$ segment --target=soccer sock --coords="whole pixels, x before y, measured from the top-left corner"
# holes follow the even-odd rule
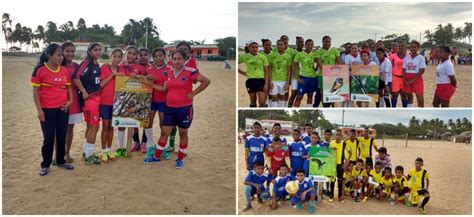
[[[397,100],[398,102],[397,98],[391,98],[391,106],[393,107],[397,107]]]
[[[169,146],[173,148],[174,148],[176,135],[177,133],[177,129],[176,127],[174,128],[173,129],[170,135],[169,142]]]
[[[125,131],[121,131],[119,130],[117,135],[118,141],[118,148],[121,149],[125,148],[124,143],[124,139]]]
[[[384,104],[383,98],[379,98],[379,106],[381,107],[385,107],[385,102]]]
[[[414,104],[407,104],[407,107],[415,107]]]
[[[282,107],[281,108],[285,107],[286,103],[285,101],[278,101],[277,105],[278,104],[277,108],[278,107]]]
[[[376,107],[380,107],[380,102],[376,102]]]
[[[112,151],[111,150],[111,148],[106,148],[106,152]]]
[[[271,106],[269,107],[274,107],[272,108],[278,107],[278,101],[271,101],[269,105]]]
[[[93,153],[94,148],[94,144],[88,143],[86,142],[85,148],[84,152],[85,150],[85,156],[86,158],[91,156]]]
[[[283,101],[283,103],[281,107],[286,107],[288,103],[288,101]]]
[[[182,160],[184,157],[187,151],[187,145],[181,144],[179,146],[178,159]]]
[[[148,140],[145,130],[146,129],[143,129],[142,136],[142,143],[143,143],[147,144]]]
[[[257,107],[257,105],[255,104],[250,104],[250,107]]]
[[[317,91],[314,98],[314,102],[313,107],[319,107],[321,100],[321,93],[318,91]]]
[[[102,153],[106,153],[107,151],[106,147],[105,149],[102,149]]]
[[[310,104],[305,104],[307,105],[305,106],[310,108],[314,106]]]
[[[430,198],[431,197],[424,197],[424,198],[420,206],[422,208],[426,207],[425,206],[428,202]]]
[[[156,149],[154,153],[154,158],[158,158],[157,159],[161,158],[162,153],[166,145],[166,142],[160,141],[158,141],[158,145],[156,145]]]
[[[388,96],[384,96],[384,98],[383,99],[386,107],[391,107],[390,100]]]
[[[145,128],[144,131],[146,137],[143,138],[147,138],[148,141],[146,143],[150,146],[154,145],[153,142],[154,141],[153,138],[153,128]]]
[[[407,106],[408,108],[408,100],[406,99],[402,99],[402,106],[406,108]]]
[[[245,194],[247,205],[248,206],[252,205],[251,204],[251,197],[252,187],[247,185],[245,189]]]
[[[133,131],[134,131],[133,134],[133,141],[139,143],[140,143],[139,137],[138,128],[134,128]]]
[[[315,201],[310,200],[309,202],[309,206],[312,207],[316,206],[315,205]]]

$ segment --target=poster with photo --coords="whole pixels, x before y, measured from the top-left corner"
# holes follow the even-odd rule
[[[376,65],[352,65],[351,88],[351,101],[370,102],[378,102],[379,73],[379,67]]]
[[[339,102],[348,101],[350,92],[349,83],[349,70],[348,65],[322,65],[323,75],[323,103]]]

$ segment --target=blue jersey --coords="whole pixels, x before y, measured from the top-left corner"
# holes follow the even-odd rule
[[[303,141],[307,144],[310,144],[311,142],[311,136],[308,135],[303,137]]]
[[[275,178],[275,182],[273,186],[273,193],[278,197],[283,197],[287,195],[288,194],[285,188],[286,185],[288,181],[292,181],[295,180],[295,177],[290,174],[288,174],[284,177],[279,176]]]
[[[267,139],[267,144],[269,145],[270,143],[271,145],[274,137],[275,136],[269,136]],[[282,140],[282,145],[288,145],[286,138],[285,138],[281,136],[280,135],[281,142]]]
[[[251,170],[256,162],[264,163],[264,153],[265,149],[267,146],[266,138],[262,136],[258,137],[253,136],[255,135],[251,135],[249,136],[248,136],[245,142],[245,148],[250,150],[249,151],[249,155],[248,160],[250,167]]]
[[[310,188],[313,188],[313,184],[311,180],[308,180],[310,179],[306,177],[301,183],[297,180],[296,182],[298,183],[299,187],[297,194],[298,197],[300,197],[302,193]]]
[[[320,144],[320,147],[324,147],[329,148],[330,142],[331,141],[327,142],[329,141],[322,141],[324,142],[320,142],[319,146]]]
[[[305,153],[305,143],[304,141],[294,142],[293,140],[293,142],[289,144],[290,152],[290,154],[291,168],[296,171],[298,169],[302,169],[304,164],[303,156]]]
[[[271,175],[265,172],[260,175],[257,174],[254,170],[250,170],[245,180],[245,182],[251,182],[257,184],[261,186],[262,192],[265,188],[265,184],[268,184],[272,180]],[[252,188],[254,188],[253,185]]]

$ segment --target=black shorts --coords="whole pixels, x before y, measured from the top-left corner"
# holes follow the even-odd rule
[[[377,89],[381,90],[384,89],[386,85],[385,86],[385,81],[379,79],[379,88]],[[388,82],[387,86],[390,87],[391,90],[392,83],[393,82]]]
[[[246,84],[246,86],[248,93],[263,92],[263,90],[265,83],[265,79],[261,78],[256,78],[252,79],[247,79]]]
[[[417,191],[418,195],[423,195],[423,196],[427,194],[429,194],[429,193],[426,189],[422,189]]]

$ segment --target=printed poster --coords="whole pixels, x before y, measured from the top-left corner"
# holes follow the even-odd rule
[[[378,102],[379,73],[379,67],[375,65],[352,65],[351,90],[351,101],[372,102]]]
[[[349,69],[348,65],[322,65],[323,75],[323,102],[326,103],[348,101],[349,99],[350,92],[349,73]]]

